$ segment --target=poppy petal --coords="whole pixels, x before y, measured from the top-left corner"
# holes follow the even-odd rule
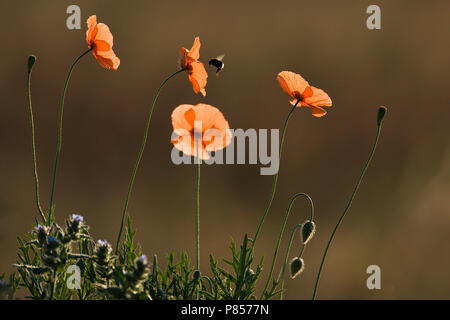
[[[277,77],[277,80],[279,84],[283,91],[284,91],[290,95],[292,96],[292,88],[288,82],[287,83],[286,77],[283,76],[282,73],[279,73]]]
[[[312,111],[312,115],[316,117],[321,117],[325,115],[327,113],[323,108],[315,106],[312,106],[310,107]]]
[[[307,86],[302,94],[302,98],[305,99],[309,97],[313,96],[314,92],[313,94],[313,91],[309,85],[308,88]]]
[[[91,45],[94,40],[97,33],[97,19],[96,15],[91,15],[87,20],[87,25],[88,29],[86,32],[86,40],[89,45]]]
[[[180,136],[178,140],[174,142],[173,140],[172,142],[174,146],[174,147],[181,151],[186,155],[197,157],[198,153],[200,155],[199,158],[203,160],[208,160],[210,157],[208,153],[202,144],[200,143],[197,145],[194,140],[194,136]]]
[[[93,56],[94,56],[102,67],[109,69],[117,70],[120,64],[120,59],[117,57],[112,49],[113,45],[113,36],[109,28],[106,24],[102,23],[97,24],[97,18],[94,14],[87,19],[88,30],[86,32],[86,40],[92,51]]]
[[[321,89],[315,87],[311,87],[313,94],[311,97],[305,98],[305,102],[309,105],[314,106],[325,106],[329,107],[333,105],[331,99],[326,92]]]
[[[206,92],[205,88],[207,83],[207,79],[208,75],[204,67],[203,63],[197,61],[195,62],[190,64],[190,68],[188,73],[188,77],[190,81],[192,84],[194,92],[197,93],[201,92],[203,96],[206,96]]]
[[[186,48],[182,47],[179,52],[179,64],[181,68],[186,68],[187,66],[187,56],[188,50]]]
[[[97,55],[94,54],[100,65],[107,69],[117,70],[120,64],[120,60],[115,54],[113,50],[108,50],[110,51],[103,51],[97,52]]]
[[[184,117],[187,122],[188,123],[190,128],[194,128],[196,116],[195,110],[194,112],[193,108],[189,108],[188,110],[184,112]]]
[[[96,40],[94,41],[95,45],[95,50],[98,51],[109,51],[111,49],[111,45],[107,42],[103,40]]]
[[[97,41],[100,40],[101,40],[107,43],[112,47],[113,45],[113,36],[109,28],[106,24],[103,23],[99,23],[97,26],[98,29],[97,34],[95,38]]]
[[[174,109],[171,116],[172,122],[173,127],[175,132],[179,129],[183,129],[189,131],[193,129],[193,126],[186,120],[185,115],[186,111],[187,111],[195,106],[187,104],[183,104]]]
[[[223,130],[221,129],[211,128],[207,130],[203,136],[203,141],[206,146],[206,150],[211,152],[220,150],[224,148],[231,143],[232,135],[231,131],[227,128]],[[228,127],[228,121],[224,120],[224,121]]]
[[[205,151],[216,151],[225,148],[231,141],[232,135],[229,129],[229,125],[222,113],[215,107],[205,104],[200,104],[196,105],[179,105],[172,113],[172,124],[175,132],[179,138],[171,141],[177,149],[182,151],[186,154],[190,155],[197,156],[197,152],[194,147],[198,147],[198,153],[202,159],[209,159],[209,154]],[[192,130],[195,124],[202,133],[202,139],[201,143],[194,143],[194,130]]]
[[[199,53],[201,45],[199,37],[196,37],[194,41],[194,43],[191,49],[189,50],[188,55],[191,58],[195,60],[198,60],[200,57],[200,53]]]
[[[210,129],[213,128],[221,129],[220,121],[226,120],[220,110],[215,107],[211,106],[207,104],[198,104],[195,106],[196,116],[196,121],[202,121],[202,132],[205,132]]]
[[[302,77],[298,74],[288,71],[281,71],[277,76],[277,80],[281,88],[292,97],[297,100],[300,96],[305,90],[309,85],[307,81]]]

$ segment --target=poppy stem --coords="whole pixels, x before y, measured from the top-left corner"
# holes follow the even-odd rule
[[[196,268],[199,272],[200,270],[200,169],[201,163],[199,159],[197,166],[196,175]]]
[[[202,140],[202,134],[199,132],[195,132],[197,130],[194,130],[195,146],[196,150],[197,157],[194,158],[194,162],[197,161],[196,172],[196,201],[195,205],[196,217],[196,237],[195,241],[196,251],[196,272],[200,273],[200,177],[201,161],[199,147],[198,147]],[[199,290],[201,287],[201,281],[198,281],[199,286],[196,290],[196,299],[199,300]]]
[[[252,249],[253,249],[263,223],[270,209],[275,194],[277,183],[279,171],[274,175],[271,194],[266,206],[264,213],[260,220],[255,234],[253,238],[252,245]],[[279,163],[281,160],[281,155],[284,139],[287,126],[290,118],[297,105],[300,101],[301,100],[297,100],[296,104],[292,107],[287,116],[284,122],[284,124],[282,130],[280,141],[279,154]]]
[[[294,226],[293,230],[292,230],[288,246],[285,257],[283,267],[282,265],[282,270],[279,277],[277,280],[278,281],[282,280],[281,281],[280,290],[280,300],[283,300],[284,286],[284,276],[286,267],[288,262],[288,258],[293,239],[294,236],[297,229],[303,227],[301,226],[303,225],[299,224],[295,226]],[[300,252],[298,256],[299,260],[302,256],[303,252],[306,245],[304,243],[301,248]]]
[[[375,138],[369,157],[366,162],[361,173],[349,200],[343,212],[339,218],[337,223],[334,228],[328,241],[320,264],[316,280],[312,297],[312,300],[315,300],[317,294],[318,286],[321,274],[328,251],[335,234],[342,221],[350,207],[358,189],[360,184],[371,161],[375,152],[377,144],[381,130],[381,120],[378,124]]]
[[[36,205],[44,224],[46,223],[46,218],[44,214],[40,203],[39,186],[39,182],[37,168],[36,152],[35,137],[35,132],[33,112],[31,98],[31,76],[33,67],[36,60],[35,56],[30,55],[28,59],[28,69],[27,88],[28,108],[30,117],[31,139],[32,154],[33,168],[35,187],[35,191]]]
[[[77,58],[75,60],[72,64],[67,75],[64,86],[61,99],[60,106],[60,111],[58,125],[58,137],[56,154],[55,159],[51,189],[51,193],[49,205],[49,212],[48,214],[47,225],[50,225],[52,221],[54,208],[53,207],[54,196],[56,179],[58,164],[61,150],[62,142],[63,117],[64,105],[66,92],[71,75],[74,68],[78,61],[91,51],[92,49],[90,48],[83,53]]]
[[[275,263],[277,256],[282,237],[283,234],[285,229],[286,224],[290,214],[291,209],[295,201],[298,197],[304,197],[309,201],[310,205],[310,221],[312,221],[314,217],[314,206],[313,202],[311,198],[308,194],[304,193],[297,193],[292,197],[286,210],[285,216],[282,225],[281,229],[279,233],[277,242],[275,250],[273,256],[272,262],[267,280],[266,281],[263,291],[262,291],[260,299],[262,299],[264,295],[266,292],[268,285],[271,280]]]
[[[176,75],[186,70],[184,69],[180,69],[175,72],[166,78],[161,84],[155,93],[148,114],[145,127],[143,139],[141,145],[136,162],[134,166],[130,180],[125,202],[122,214],[120,228],[116,243],[116,248],[115,252],[117,255],[119,248],[119,244],[123,230],[124,222],[126,214],[128,207],[129,201],[135,178],[146,144],[148,136],[149,128],[152,115],[156,102],[162,89],[169,80]]]

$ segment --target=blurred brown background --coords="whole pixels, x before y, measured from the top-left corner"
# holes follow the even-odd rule
[[[110,26],[115,40],[114,50],[122,61],[117,72],[103,70],[91,55],[84,58],[73,73],[65,105],[64,140],[56,191],[57,219],[61,224],[72,213],[83,214],[95,237],[115,242],[129,178],[142,137],[146,113],[154,92],[164,77],[176,70],[178,51],[181,46],[189,48],[197,34],[202,39],[201,61],[225,52],[225,70],[217,79],[210,68],[206,99],[194,94],[185,74],[173,78],[163,91],[153,115],[149,142],[136,182],[129,210],[138,230],[137,237],[147,255],[159,254],[160,258],[172,248],[178,255],[182,249],[194,257],[194,166],[174,166],[170,160],[171,111],[179,104],[205,102],[219,107],[233,128],[280,128],[289,109],[288,96],[280,90],[275,78],[278,71],[289,70],[302,74],[311,84],[324,89],[334,101],[325,118],[315,119],[306,108],[298,109],[290,121],[283,153],[277,194],[257,247],[257,256],[266,256],[266,275],[288,199],[296,192],[308,192],[315,201],[318,232],[304,253],[306,269],[298,279],[287,281],[287,299],[310,299],[320,258],[331,231],[346,203],[368,154],[376,129],[376,109],[381,104],[389,108],[376,155],[350,211],[338,232],[327,259],[318,296],[323,299],[351,299],[449,298],[450,182],[449,115],[449,2],[375,1],[152,1],[40,1],[1,1],[0,118],[0,270],[10,272],[16,257],[16,236],[29,232],[36,216],[26,95],[26,61],[29,53],[39,57],[33,73],[32,91],[36,125],[39,170],[43,207],[48,205],[50,180],[56,143],[58,105],[66,73],[74,58],[85,50],[85,21],[91,13]],[[260,165],[203,165],[201,188],[201,248],[202,270],[208,270],[208,254],[212,252],[217,257],[229,257],[230,236],[240,242],[244,233],[254,234],[271,188],[272,177],[259,175]],[[372,264],[380,265],[382,273],[382,289],[369,291],[366,286],[366,267]],[[381,5],[382,30],[366,29],[366,8],[371,4]],[[66,7],[75,3],[81,7],[82,30],[66,29]],[[301,199],[294,207],[288,229],[306,219],[309,207]],[[282,251],[288,240],[285,234]],[[298,251],[298,238],[293,250]]]

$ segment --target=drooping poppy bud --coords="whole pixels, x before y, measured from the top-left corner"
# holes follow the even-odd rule
[[[37,58],[35,57],[37,56],[31,55],[28,58],[28,73],[31,73],[32,70]]]
[[[297,258],[292,259],[290,263],[290,277],[293,279],[301,273],[303,272],[304,268],[304,262],[302,258],[295,257]]]
[[[312,238],[314,236],[316,227],[315,228],[315,223],[312,221],[308,221],[304,223],[302,227],[302,240],[303,244],[307,244]]]
[[[382,122],[386,114],[387,110],[387,108],[383,106],[380,106],[378,110],[377,117],[377,122],[378,126],[381,125]]]

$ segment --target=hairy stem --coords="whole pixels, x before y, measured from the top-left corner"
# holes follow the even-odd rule
[[[253,249],[263,223],[270,209],[275,194],[277,183],[278,178],[279,170],[278,171],[274,176],[273,180],[271,193],[264,212],[260,220],[252,242],[252,249]],[[280,141],[279,152],[279,162],[281,162],[281,156],[284,139],[286,130],[288,123],[289,120],[292,114],[300,100],[299,99],[293,107],[292,107],[287,116],[284,122],[284,124],[282,130]]]
[[[309,201],[310,205],[310,219],[308,220],[312,221],[314,217],[314,206],[313,202],[311,198],[308,194],[304,193],[297,193],[292,197],[286,210],[285,216],[282,225],[281,229],[279,233],[278,238],[271,265],[268,277],[261,295],[261,300],[267,289],[269,283],[272,277],[274,267],[278,252],[281,241],[285,228],[288,219],[290,214],[291,209],[295,201],[298,197],[304,197]]]
[[[132,172],[127,193],[124,207],[122,213],[120,229],[118,235],[116,243],[116,248],[115,253],[117,254],[119,249],[119,245],[121,237],[123,230],[124,222],[128,207],[130,196],[132,191],[135,178],[138,168],[139,167],[146,144],[148,136],[150,123],[155,104],[157,100],[162,89],[169,80],[176,75],[186,70],[184,69],[180,69],[166,78],[161,84],[157,90],[154,96],[148,112],[144,133],[143,139],[140,148],[137,159]]]
[[[47,224],[50,225],[52,221],[53,215],[53,207],[55,187],[58,165],[62,144],[63,117],[64,105],[66,92],[71,75],[74,68],[78,61],[91,51],[93,49],[89,49],[83,53],[77,58],[75,60],[72,64],[67,75],[64,86],[60,103],[59,117],[58,126],[58,136],[57,147],[54,165],[53,171],[53,175],[51,189],[51,193],[49,205],[49,211],[48,215]]]
[[[197,165],[196,176],[196,207],[195,205],[196,211],[196,266],[197,270],[200,270],[200,165],[201,167],[200,160]]]
[[[200,270],[200,169],[201,163],[199,159],[197,166],[196,174],[196,268],[199,272]],[[197,288],[197,300],[199,300],[199,289],[201,288]]]
[[[46,223],[46,218],[42,209],[40,202],[39,181],[37,169],[36,151],[35,138],[35,134],[34,119],[31,98],[31,77],[33,66],[36,60],[36,56],[30,56],[28,62],[28,67],[27,90],[28,106],[30,118],[31,138],[32,156],[33,168],[35,187],[35,193],[36,205],[44,224]]]
[[[279,283],[281,280],[280,293],[280,300],[284,299],[283,298],[284,286],[284,278],[286,267],[288,263],[288,259],[292,244],[295,233],[297,229],[302,228],[302,224],[298,224],[293,227],[288,244],[285,255],[281,271],[277,280]],[[299,257],[300,257],[302,253],[305,246],[303,243],[302,248]]]
[[[381,122],[379,122],[378,125],[374,143],[373,143],[371,151],[369,156],[361,173],[353,191],[349,200],[345,208],[333,230],[327,244],[321,261],[316,279],[313,293],[312,300],[315,300],[317,294],[318,286],[321,274],[327,254],[335,234],[351,205],[361,182],[370,163],[374,154],[376,148],[380,133],[381,129]]]

